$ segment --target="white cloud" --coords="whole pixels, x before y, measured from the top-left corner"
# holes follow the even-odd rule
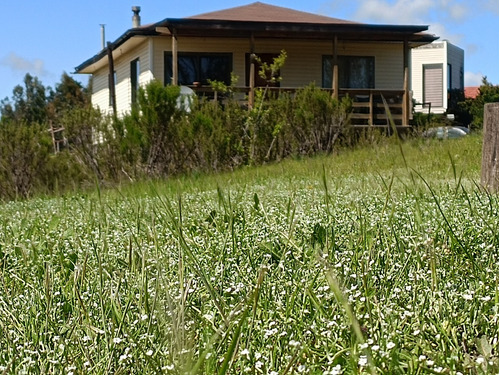
[[[437,3],[432,0],[396,0],[394,3],[386,0],[366,0],[359,2],[359,6],[355,14],[356,18],[362,20],[364,19],[381,23],[411,24],[416,22],[420,22],[429,11],[430,9],[435,8]]]
[[[469,13],[468,4],[465,0],[365,0],[357,0],[355,6],[357,9],[352,16],[359,20],[364,20],[368,22],[398,24],[428,24],[430,19],[437,22],[444,21],[463,22]],[[485,2],[489,0],[481,0]]]
[[[22,57],[13,52],[4,57],[0,61],[0,65],[10,68],[13,72],[31,73],[37,76],[50,76],[49,72],[45,69],[45,65],[43,60],[39,59],[29,60]]]
[[[499,1],[497,0],[476,0],[481,7],[486,10],[496,14],[498,17],[499,11]]]
[[[479,72],[474,72],[466,71],[464,75],[464,82],[465,86],[480,86],[482,81],[483,74]]]

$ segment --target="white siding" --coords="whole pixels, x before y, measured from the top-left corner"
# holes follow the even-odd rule
[[[413,93],[413,97],[418,104],[424,102],[424,65],[429,64],[442,64],[443,68],[443,73],[442,80],[438,82],[434,83],[441,86],[435,88],[435,92],[440,91],[442,98],[440,106],[432,106],[431,111],[435,113],[444,113],[447,109],[448,86],[452,89],[463,89],[464,59],[464,51],[460,48],[451,44],[447,41],[439,41],[416,48],[411,51],[411,89]],[[451,82],[448,82],[448,65],[450,65],[451,71]],[[428,109],[417,106],[414,110],[421,111],[427,111]],[[427,90],[430,82],[426,82]]]
[[[332,55],[332,41],[272,40],[263,40],[255,39],[255,54],[273,53],[279,54],[281,50],[285,50],[288,56],[282,71],[282,78],[281,87],[299,87],[307,85],[312,82],[321,85],[322,79],[322,55]],[[340,43],[338,51],[340,55],[375,56],[375,87],[383,89],[403,89],[403,43],[397,44]],[[224,52],[233,53],[233,71],[239,78],[237,85],[243,86],[245,82],[245,56],[250,50],[250,41],[245,39],[216,38],[178,38],[178,52],[194,52],[198,51],[211,52]],[[164,81],[164,51],[171,51],[172,43],[171,38],[157,38],[154,42],[154,76]]]
[[[320,87],[322,83],[322,62],[323,56],[333,54],[333,41],[262,39],[256,38],[255,43],[255,54],[273,53],[279,54],[281,50],[286,50],[288,57],[281,72],[282,78],[281,87],[303,87],[314,81]],[[140,61],[140,74],[139,83],[143,85],[153,79],[157,79],[164,82],[164,52],[172,50],[172,38],[168,36],[147,38],[130,52],[121,52],[114,62],[117,79],[116,86],[117,112],[122,115],[130,110],[131,98],[130,62],[138,57]],[[375,60],[375,88],[384,89],[403,89],[403,43],[363,43],[338,41],[338,55],[357,56],[373,56]],[[250,40],[234,38],[193,38],[179,37],[178,42],[178,52],[209,52],[232,53],[233,59],[233,73],[239,77],[237,86],[245,86],[246,54],[250,52]],[[94,74],[94,84],[92,102],[104,112],[110,113],[108,81],[108,70],[105,68]]]
[[[153,77],[150,67],[150,53],[149,43],[146,41],[138,46],[139,47],[128,53],[122,55],[114,61],[114,66],[116,74],[115,90],[116,94],[117,112],[120,116],[130,111],[131,103],[131,78],[130,63],[139,57],[140,67],[139,84],[143,85],[150,81]],[[107,114],[111,114],[112,110],[109,99],[109,87],[108,78],[109,72],[106,67],[93,75],[93,86],[92,103],[102,111]]]
[[[92,79],[92,97],[91,99],[94,106],[98,108],[103,112],[108,113],[109,109],[109,104],[108,73],[109,73],[107,68],[104,68],[93,74]]]

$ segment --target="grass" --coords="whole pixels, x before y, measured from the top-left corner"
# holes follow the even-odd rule
[[[195,175],[163,182],[137,183],[120,189],[2,204],[0,215],[0,371],[7,373],[39,373],[294,374],[298,373],[321,374],[389,373],[394,374],[479,374],[498,373],[498,197],[479,188],[481,136],[445,142],[413,141],[403,144],[404,163],[399,146],[389,141],[332,156],[322,156],[209,176]]]

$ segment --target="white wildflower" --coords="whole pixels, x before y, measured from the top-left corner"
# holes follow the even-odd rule
[[[367,357],[366,355],[362,355],[359,357],[358,364],[359,366],[363,367],[367,365]]]

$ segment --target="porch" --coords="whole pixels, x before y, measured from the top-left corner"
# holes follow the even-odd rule
[[[411,108],[405,108],[405,90],[353,89],[338,89],[338,100],[348,95],[353,101],[353,110],[351,116],[351,124],[359,128],[368,127],[391,127],[384,102],[384,98],[390,112],[390,116],[397,127],[409,127],[409,121],[411,117]],[[252,88],[247,86],[238,86],[232,88],[234,92],[240,94],[241,104],[250,107],[254,105],[253,101]],[[206,97],[214,100],[218,100],[218,95],[210,86],[188,85],[199,97]],[[267,90],[277,93],[282,92],[293,93],[299,89],[290,87],[268,87]],[[334,95],[334,89],[321,89],[330,92]]]

